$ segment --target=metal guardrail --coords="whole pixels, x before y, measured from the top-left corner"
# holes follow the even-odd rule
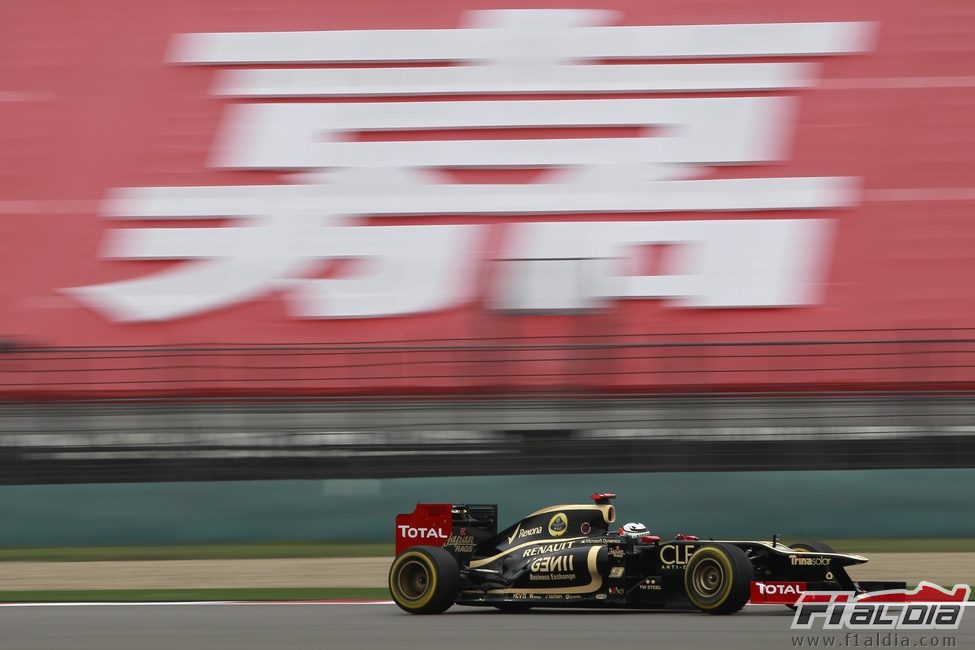
[[[166,399],[48,404],[8,403],[0,406],[0,483],[38,483],[249,479],[258,478],[359,478],[528,473],[944,467],[975,467],[975,394],[961,393],[952,395],[860,395],[696,396],[641,398],[595,398],[368,401],[222,400],[189,401]]]
[[[450,340],[328,345],[241,346],[214,345],[98,348],[6,348],[0,355],[0,396],[8,399],[88,397],[173,396],[303,396],[388,397],[432,394],[441,396],[588,393],[609,394],[712,393],[721,391],[967,389],[975,387],[975,330],[943,329],[935,330],[882,330],[831,332],[779,332],[636,336],[583,336]]]
[[[965,330],[891,332],[797,333],[746,333],[661,337],[583,337],[301,346],[195,346],[164,348],[13,349],[0,353],[0,483],[29,483],[425,476],[478,474],[975,466],[975,333]]]

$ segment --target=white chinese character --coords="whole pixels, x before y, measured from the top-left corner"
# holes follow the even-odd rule
[[[812,85],[816,66],[808,62],[721,63],[721,57],[811,57],[863,51],[869,29],[864,23],[817,23],[627,27],[608,25],[612,13],[586,10],[475,11],[466,29],[204,34],[183,35],[176,40],[172,59],[187,64],[276,65],[220,72],[215,93],[238,98],[306,98],[305,103],[247,102],[230,106],[211,159],[217,167],[264,170],[288,181],[262,186],[135,188],[120,191],[108,204],[108,215],[136,219],[238,218],[233,227],[120,229],[107,240],[106,255],[125,259],[181,259],[189,262],[144,278],[67,290],[115,320],[164,320],[203,312],[277,290],[284,292],[294,316],[314,318],[394,315],[441,309],[471,298],[473,271],[480,259],[485,227],[472,225],[362,226],[363,217],[824,209],[853,203],[852,179],[828,177],[708,179],[710,166],[751,164],[785,159],[794,98],[766,95],[725,96],[730,91],[785,90]],[[515,224],[501,275],[494,283],[493,305],[507,309],[589,309],[610,298],[672,298],[679,307],[784,306],[812,301],[826,221],[737,219],[733,221]],[[670,276],[629,277],[620,271],[637,244],[686,243],[683,272]],[[513,168],[548,170],[533,184],[457,184],[435,170],[446,168]],[[506,99],[333,102],[333,97],[479,95],[503,93]],[[594,127],[606,129],[606,137],[518,137],[519,129]],[[355,277],[315,279],[321,260],[362,259]],[[694,98],[616,98],[612,95],[689,92]],[[464,132],[504,129],[505,139],[478,139]],[[311,68],[306,65],[371,62],[371,68]],[[626,63],[626,59],[688,59],[688,63]],[[383,138],[388,131],[414,131],[416,139]],[[455,139],[422,137],[428,131],[457,131]],[[571,93],[603,94],[601,100],[557,97]],[[450,62],[449,66],[402,66],[410,61]],[[557,95],[550,99],[512,99],[520,93]]]

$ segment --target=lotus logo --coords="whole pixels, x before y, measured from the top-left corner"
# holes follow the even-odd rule
[[[564,513],[560,512],[551,517],[548,527],[548,531],[551,536],[560,536],[564,534],[568,527],[568,522],[567,517]]]

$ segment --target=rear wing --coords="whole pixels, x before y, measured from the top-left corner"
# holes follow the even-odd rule
[[[456,555],[469,555],[477,544],[497,535],[497,504],[416,504],[414,511],[410,513],[397,514],[395,522],[395,532],[396,554],[398,555],[411,546],[422,545],[442,547]]]

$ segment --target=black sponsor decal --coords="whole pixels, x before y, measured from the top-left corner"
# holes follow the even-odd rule
[[[474,549],[475,544],[473,536],[461,534],[463,535],[451,535],[448,539],[444,546],[445,549],[454,549],[455,552],[460,553],[472,553]]]
[[[542,544],[528,548],[522,553],[522,557],[527,557],[549,553],[565,550],[573,547],[575,541],[571,541],[567,542],[562,542],[546,544]]]
[[[660,547],[659,555],[661,563],[663,569],[680,569],[685,566],[696,548],[694,545],[678,544],[668,544]]]

